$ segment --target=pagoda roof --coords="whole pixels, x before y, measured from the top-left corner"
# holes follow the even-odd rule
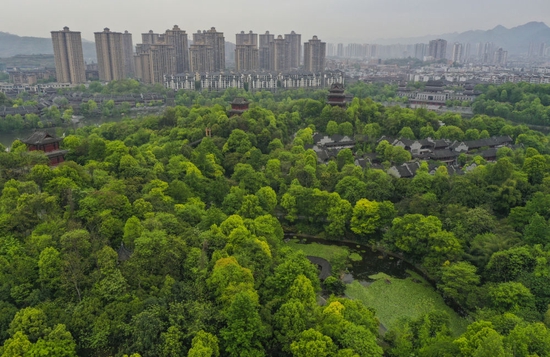
[[[53,143],[58,142],[64,140],[61,138],[59,138],[45,131],[36,131],[30,136],[26,139],[22,140],[22,142],[28,145],[36,145]]]
[[[331,85],[330,92],[343,92],[345,89],[343,84],[341,83],[335,83]]]
[[[233,104],[249,104],[249,102],[243,97],[237,97],[230,103]]]

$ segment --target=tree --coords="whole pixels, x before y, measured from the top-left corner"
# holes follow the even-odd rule
[[[351,221],[351,229],[354,233],[359,234],[371,234],[380,228],[379,223],[380,219],[379,206],[378,202],[374,201],[370,201],[366,199],[360,199],[356,204],[353,210],[353,213]]]
[[[548,167],[546,160],[543,155],[536,155],[531,157],[526,158],[524,162],[523,169],[522,169],[528,176],[529,181],[533,184],[540,184],[543,179]]]
[[[52,247],[46,247],[41,253],[38,261],[39,277],[40,281],[46,288],[51,290],[55,290],[60,287],[61,283],[61,279],[63,268],[63,262],[59,251]]]
[[[331,120],[327,122],[326,131],[327,135],[333,135],[338,133],[338,129],[339,129],[338,125],[339,124],[334,121]]]
[[[338,125],[338,132],[340,135],[351,136],[353,135],[353,126],[351,123],[347,122],[343,122]]]
[[[71,108],[67,109],[63,112],[62,119],[66,122],[70,122],[72,118],[73,114],[73,110],[74,109]]]
[[[414,258],[420,260],[428,258],[433,259],[432,264],[442,263],[447,259],[454,259],[461,250],[461,245],[452,233],[442,230],[442,223],[436,216],[425,216],[417,214],[408,214],[404,216],[396,218],[393,220],[391,229],[387,232],[384,239],[392,244],[397,248],[410,255]]]
[[[347,164],[352,164],[354,163],[354,159],[352,151],[349,149],[344,149],[340,151],[339,151],[337,155],[338,168],[340,169]]]
[[[480,277],[478,276],[476,267],[467,262],[459,262],[448,265],[442,268],[441,284],[437,287],[448,297],[452,298],[463,306],[465,306],[469,294],[473,292],[473,291],[480,281]]]
[[[521,273],[530,272],[535,268],[536,261],[531,252],[526,246],[522,247],[517,247],[496,252],[492,255],[486,267],[486,275],[492,280],[497,282],[510,281],[515,280]]]
[[[123,241],[126,246],[130,249],[132,249],[134,245],[134,240],[140,237],[143,231],[143,227],[140,221],[136,216],[131,216],[126,222],[124,228],[124,232]]]
[[[400,131],[398,135],[399,135],[399,137],[412,140],[416,139],[414,134],[411,128],[407,126],[404,126]]]
[[[87,272],[89,262],[86,260],[89,256],[91,246],[89,233],[85,230],[80,229],[68,232],[61,236],[60,241],[63,255],[63,259],[65,263],[64,270],[64,279],[66,283],[70,285],[75,289],[79,302],[82,298],[81,287],[86,281],[86,270]]]
[[[328,276],[323,282],[323,286],[324,288],[327,292],[328,293],[332,295],[340,296],[344,294],[346,287],[344,283],[339,279],[332,276]]]
[[[76,357],[76,345],[70,332],[66,330],[65,324],[57,324],[44,338],[40,338],[30,349],[28,353],[31,356],[43,356]]]
[[[550,237],[549,228],[548,224],[544,218],[537,213],[531,218],[529,225],[525,226],[523,239],[530,244],[540,244],[544,245],[547,244]]]
[[[365,182],[354,176],[345,176],[336,184],[335,191],[339,194],[341,198],[346,200],[353,204],[363,198],[367,196],[367,185]]]
[[[258,312],[259,306],[257,298],[254,298],[254,291],[239,291],[235,296],[225,315],[227,326],[219,332],[224,342],[225,350],[229,356],[264,356],[265,352],[262,343],[267,336],[266,328],[263,324]]]
[[[529,290],[522,284],[518,282],[504,282],[490,288],[488,294],[495,309],[502,312],[516,312],[523,308],[530,308],[534,306],[534,297]]]
[[[329,206],[327,214],[327,219],[330,223],[326,227],[325,229],[328,235],[336,237],[345,235],[346,226],[349,221],[351,217],[352,211],[352,207],[350,203],[346,200],[341,199],[338,193],[331,193],[328,199]]]
[[[236,152],[242,154],[246,153],[253,146],[248,136],[245,131],[238,129],[234,129],[231,133],[227,141],[223,147],[223,152]]]
[[[274,335],[282,347],[283,350],[289,352],[290,350],[290,345],[293,341],[297,340],[301,333],[312,325],[312,319],[311,312],[307,311],[303,303],[297,299],[292,299],[282,305],[274,315],[273,318]]]
[[[211,286],[214,291],[216,296],[226,303],[230,302],[235,292],[244,289],[253,289],[254,283],[254,279],[250,270],[245,268],[241,267],[234,257],[229,257],[217,260],[211,275],[207,282]]]
[[[32,344],[24,333],[20,331],[18,331],[10,338],[5,341],[4,342],[3,348],[0,348],[0,352],[3,352],[1,357],[15,357],[26,356],[31,349],[32,348]]]
[[[515,356],[544,356],[550,354],[550,332],[541,322],[534,322],[536,323],[524,324],[517,324],[514,328],[504,340],[505,345],[509,350],[513,351]]]
[[[383,350],[377,343],[375,335],[368,329],[362,326],[358,326],[352,323],[347,323],[344,329],[341,337],[338,342],[342,345],[342,347],[351,349],[362,357],[383,357]]]
[[[39,338],[43,337],[47,329],[47,318],[45,313],[41,310],[36,308],[29,307],[18,311],[10,324],[9,334],[13,336],[20,331],[24,335],[26,339],[32,343],[36,342]]]
[[[218,341],[217,337],[211,334],[201,330],[197,333],[193,339],[191,348],[188,353],[188,357],[219,357],[220,353],[219,352]]]
[[[256,197],[258,198],[259,204],[265,213],[272,213],[275,208],[277,204],[277,197],[276,193],[270,186],[265,186],[261,188],[256,192]]]
[[[310,329],[302,332],[299,339],[291,344],[290,348],[294,357],[324,357],[332,355],[336,348],[331,338],[313,329]]]
[[[491,322],[485,321],[476,321],[468,326],[466,332],[459,338],[454,341],[454,344],[459,346],[460,351],[463,356],[471,356],[480,357],[484,355],[481,353],[489,353],[488,356],[505,356],[502,344],[502,337],[494,330]]]

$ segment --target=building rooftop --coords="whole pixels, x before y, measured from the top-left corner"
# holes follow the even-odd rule
[[[248,100],[247,100],[243,97],[235,97],[233,101],[230,103],[233,104],[240,105],[245,104],[249,104]]]
[[[28,145],[36,145],[52,143],[58,142],[64,140],[61,138],[59,138],[45,131],[36,131],[30,136],[26,139],[22,140],[22,142]]]

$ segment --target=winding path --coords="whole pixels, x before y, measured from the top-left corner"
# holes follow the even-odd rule
[[[319,257],[311,256],[307,256],[307,258],[311,263],[320,267],[321,267],[321,269],[319,273],[319,279],[324,280],[331,275],[331,264],[325,259]]]

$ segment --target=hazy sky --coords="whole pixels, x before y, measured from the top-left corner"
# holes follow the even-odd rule
[[[93,40],[93,32],[109,27],[113,31],[130,31],[134,36],[134,43],[140,42],[140,33],[149,31],[162,32],[176,24],[190,34],[199,29],[208,29],[213,26],[225,33],[225,39],[234,43],[236,33],[242,30],[263,33],[267,30],[276,34],[283,34],[294,30],[302,35],[303,42],[315,35],[327,42],[367,42],[380,38],[410,37],[480,29],[486,30],[501,24],[507,27],[513,27],[532,21],[550,21],[550,0],[317,0],[119,0],[0,0],[0,31],[26,36],[49,37],[52,30],[60,30],[65,26],[81,32],[83,38]]]

